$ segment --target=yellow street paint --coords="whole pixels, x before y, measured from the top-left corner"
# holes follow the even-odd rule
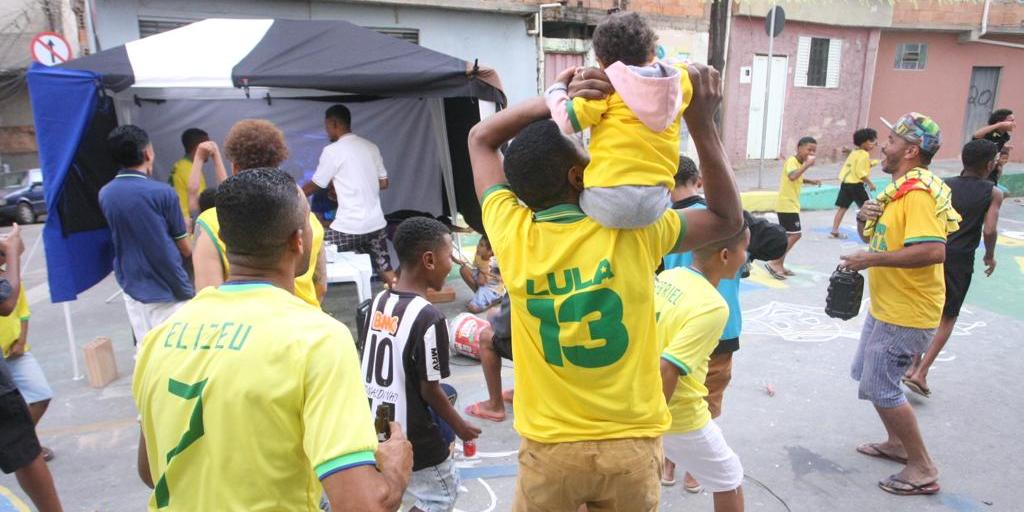
[[[1015,258],[1020,268],[1021,273],[1024,274],[1024,256],[1017,256]]]
[[[751,266],[751,274],[749,278],[750,281],[769,288],[778,289],[784,289],[789,287],[784,281],[774,279],[759,263]]]
[[[1015,237],[1007,236],[1000,234],[997,240],[998,245],[1009,247],[1024,247],[1024,239],[1019,238]]]
[[[8,489],[4,486],[0,486],[0,509],[5,510],[13,510],[19,512],[31,512],[31,509]]]

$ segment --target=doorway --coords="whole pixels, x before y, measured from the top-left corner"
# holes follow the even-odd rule
[[[1001,71],[1001,67],[973,67],[970,84],[965,115],[963,143],[970,141],[975,131],[980,128],[987,125],[988,118],[994,109],[998,91],[998,85]]]
[[[765,144],[764,159],[776,159],[780,152],[781,135],[787,80],[788,58],[784,56],[772,56],[771,87],[768,103],[767,129],[764,140]],[[768,55],[755,55],[753,61],[747,142],[747,159],[760,159],[765,103],[765,90],[767,82]]]

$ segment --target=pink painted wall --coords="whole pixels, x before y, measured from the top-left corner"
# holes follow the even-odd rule
[[[944,143],[937,156],[938,159],[958,158],[964,135],[964,121],[973,66],[1002,66],[995,106],[1014,110],[1018,119],[1024,117],[1024,50],[977,43],[960,44],[956,33],[889,31],[881,35],[870,110],[871,125],[877,128],[885,128],[877,119],[882,116],[891,121],[908,111],[917,111],[930,116],[939,124],[943,132]],[[894,66],[897,44],[905,42],[928,43],[926,70],[896,70]],[[1011,161],[1024,162],[1024,129],[1018,128],[1011,142],[1018,148],[1011,153]],[[1024,37],[1019,37],[1017,42],[1024,44]]]
[[[775,56],[788,56],[784,113],[782,122],[781,157],[792,154],[800,137],[808,135],[818,139],[818,155],[821,160],[837,160],[845,158],[842,150],[852,148],[852,135],[866,114],[870,94],[864,94],[871,86],[870,75],[864,71],[873,69],[874,54],[870,29],[833,26],[787,21],[783,33],[776,38],[773,51]],[[751,84],[739,84],[740,68],[753,65],[754,54],[767,55],[768,37],[764,28],[764,18],[734,17],[731,31],[725,94],[724,142],[731,160],[736,163],[746,160]],[[799,36],[838,38],[843,40],[841,71],[838,89],[793,87]]]

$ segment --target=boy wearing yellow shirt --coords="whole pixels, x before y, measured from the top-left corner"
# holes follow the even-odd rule
[[[686,69],[665,64],[655,59],[657,36],[644,19],[635,12],[618,12],[598,24],[592,37],[595,54],[616,92],[603,99],[568,98],[568,80],[555,82],[544,95],[553,119],[565,134],[574,134],[590,127],[592,136],[589,147],[591,161],[583,173],[584,192],[580,200],[581,209],[601,225],[608,228],[633,229],[652,225],[671,205],[670,193],[679,161],[681,116],[692,97],[692,86]]]
[[[22,285],[18,293],[18,298],[14,311],[9,315],[0,317],[0,347],[14,382],[28,406],[33,423],[37,425],[46,410],[53,396],[53,392],[38,362],[29,350],[31,348],[27,341],[29,319],[31,315]],[[42,454],[45,461],[53,460],[54,454],[50,448],[42,447]],[[6,264],[6,257],[0,252],[0,265]]]
[[[186,155],[174,163],[169,180],[179,199],[180,206],[186,221],[191,221],[189,211],[188,184],[197,148],[202,143],[210,140],[207,132],[198,128],[188,128],[181,134],[181,140]],[[197,194],[202,192],[206,187],[205,177],[200,172],[199,179],[199,187]]]
[[[780,183],[776,206],[776,210],[779,222],[786,230],[788,237],[787,251],[781,258],[765,263],[765,268],[774,279],[783,280],[795,274],[784,266],[785,258],[801,237],[800,206],[800,194],[804,183],[820,186],[822,181],[805,178],[804,176],[808,169],[815,164],[817,142],[813,137],[805,136],[799,140],[796,155],[789,157],[785,162],[783,171],[780,176]]]
[[[871,167],[878,165],[878,160],[871,159],[870,153],[877,145],[877,131],[868,127],[856,131],[853,136],[856,149],[852,151],[846,160],[839,174],[840,186],[835,205],[837,209],[830,237],[836,239],[847,239],[846,235],[838,232],[844,215],[854,201],[859,208],[869,199],[867,189],[874,192],[876,188],[870,178]]]
[[[714,494],[715,512],[739,512],[743,510],[742,478],[743,470],[739,459],[726,443],[720,429],[712,419],[706,399],[708,392],[704,382],[708,372],[710,357],[718,343],[729,316],[728,305],[716,289],[721,280],[734,277],[746,260],[746,249],[749,242],[749,231],[745,226],[739,233],[725,240],[713,243],[695,250],[692,265],[663,271],[658,277],[655,286],[656,333],[662,347],[660,368],[663,392],[672,417],[672,423],[663,439],[665,455]]]

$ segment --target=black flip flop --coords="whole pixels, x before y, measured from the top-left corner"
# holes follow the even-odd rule
[[[859,446],[855,449],[859,453],[871,457],[889,460],[904,465],[908,463],[907,459],[896,455],[887,453],[878,448],[878,443],[867,443]],[[871,448],[872,452],[862,450],[862,447]]]
[[[899,496],[907,496],[932,495],[940,492],[941,488],[936,481],[919,485],[911,483],[899,478],[895,475],[891,475],[888,479],[879,482],[878,484],[881,489],[891,494]],[[892,486],[893,483],[908,486],[905,488]]]
[[[901,381],[905,386],[913,392],[921,396],[926,398],[930,398],[931,393],[929,388],[922,387],[916,382],[906,377],[902,377]]]
[[[772,277],[777,280],[785,280],[786,276],[782,274],[775,271],[767,262],[763,266],[770,275]]]

